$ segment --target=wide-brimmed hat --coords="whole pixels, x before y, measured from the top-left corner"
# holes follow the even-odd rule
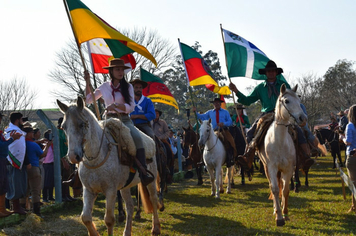
[[[344,116],[345,115],[344,111],[340,111],[340,112],[336,114],[339,116]]]
[[[131,67],[126,66],[124,60],[117,58],[112,59],[109,63],[109,66],[103,67],[103,69],[108,69],[116,67],[123,67],[124,69],[128,69]]]
[[[154,110],[159,113],[159,117],[160,116],[162,115],[162,111],[161,111],[157,109]]]
[[[220,99],[221,98],[216,98],[212,101],[209,102],[211,103],[218,102],[222,103],[223,102],[225,102]]]
[[[22,129],[24,132],[28,133],[34,131],[32,126],[29,125],[25,125]]]
[[[133,86],[138,83],[142,85],[142,88],[146,88],[148,84],[148,83],[144,81],[139,79],[140,78],[137,78],[129,82],[133,85]]]
[[[236,109],[245,109],[245,108],[242,104],[238,103],[237,105],[236,103]]]
[[[269,61],[268,61],[264,69],[259,69],[259,74],[266,74],[266,71],[273,70],[277,70],[277,75],[281,74],[282,72],[283,74],[283,70],[282,68],[278,68],[275,62],[271,60]]]

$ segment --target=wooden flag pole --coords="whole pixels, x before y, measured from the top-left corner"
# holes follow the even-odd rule
[[[179,47],[181,52],[182,60],[186,75],[188,87],[190,95],[192,102],[193,107],[196,107],[193,99],[192,89],[189,82],[189,79],[186,68],[183,55],[180,42],[180,40],[178,37]],[[199,124],[196,112],[195,110],[194,114],[196,119],[197,129],[197,133],[198,133],[200,128],[200,124]]]
[[[227,60],[226,53],[226,49],[224,41],[224,37],[223,33],[222,24],[220,24],[220,26],[222,37],[224,48],[225,58],[225,62],[227,70],[228,72]],[[241,132],[243,136],[246,143],[246,144],[248,144],[246,136],[244,130],[243,130],[241,121],[239,118],[239,121]],[[239,116],[235,100],[234,93],[232,93],[233,100],[235,111],[238,117],[239,117]],[[232,83],[231,78],[228,76],[230,83]],[[246,146],[247,147],[248,145],[246,145]]]
[[[66,1],[67,0],[63,0],[63,1],[67,15],[72,31],[75,39],[80,56],[84,69],[84,71],[87,71],[84,58],[82,52],[81,53],[81,48],[75,33],[71,19],[68,7]],[[90,80],[89,82],[89,86],[91,97],[92,95],[93,102],[95,109],[96,115],[98,120],[102,120],[101,119],[99,111],[97,104],[95,100],[95,98],[92,86],[91,85]]]

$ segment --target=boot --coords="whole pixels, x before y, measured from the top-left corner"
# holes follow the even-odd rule
[[[308,170],[314,163],[314,160],[310,158],[310,149],[308,143],[304,143],[299,145],[304,153],[305,158],[306,157],[303,164],[303,168],[304,170]]]
[[[238,161],[240,165],[241,165],[246,169],[250,169],[252,167],[253,159],[254,161],[255,152],[255,148],[250,145],[249,145],[247,150],[243,155],[239,155],[238,157]]]
[[[0,218],[2,217],[6,217],[14,213],[14,212],[7,211],[5,205],[5,194],[1,195],[0,196]]]
[[[144,148],[138,148],[137,151],[135,161],[138,168],[139,174],[141,179],[141,183],[145,186],[146,186],[152,182],[154,181],[154,176],[148,173],[147,169],[145,152]]]
[[[37,215],[42,218],[42,216],[40,210],[40,202],[35,202],[37,203],[33,203],[33,213]]]
[[[21,215],[26,215],[26,213],[22,207],[20,205],[19,199],[14,199],[16,200],[12,200],[13,208],[13,212]]]

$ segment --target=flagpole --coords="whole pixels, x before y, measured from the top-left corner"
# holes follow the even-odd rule
[[[183,55],[181,45],[180,40],[178,37],[179,46],[182,58],[183,65],[185,70],[187,80],[188,88],[192,102],[193,107],[196,107],[194,103],[192,92],[192,89],[189,82],[189,79],[185,64]],[[199,124],[197,115],[196,111],[194,112],[195,116],[197,125],[197,132],[199,132],[200,125]]]
[[[72,31],[75,39],[80,56],[84,69],[84,71],[87,71],[84,58],[82,52],[81,53],[81,48],[75,33],[71,19],[70,15],[66,1],[67,0],[63,0],[63,1],[67,15]],[[98,120],[101,120],[99,110],[97,104],[95,100],[95,98],[92,86],[91,87],[90,79],[89,82],[89,87],[90,93],[93,99],[93,102],[95,110],[97,117]]]
[[[222,24],[220,24],[220,26],[222,37],[224,47],[225,61],[226,67],[228,72],[227,58],[226,54],[226,50],[224,38]],[[245,135],[244,131],[242,127],[241,119],[239,119],[239,121],[241,132],[244,138],[246,144],[248,144],[247,139]],[[235,111],[237,115],[238,118],[239,116],[235,100],[234,93],[232,93],[232,95]],[[232,83],[231,79],[228,74],[228,76],[230,83]]]

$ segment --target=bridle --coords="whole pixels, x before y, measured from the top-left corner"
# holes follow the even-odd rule
[[[206,132],[208,136],[208,137],[205,142],[206,143],[210,138],[210,136],[211,126],[209,125],[206,131]],[[219,139],[220,138],[216,137],[216,141],[214,145],[209,149],[206,150],[209,151],[210,151],[214,149],[217,144],[217,143]],[[220,129],[218,132],[220,133]]]
[[[290,116],[290,117],[294,117],[292,118],[297,122],[295,117],[292,115],[290,111],[286,105],[284,100],[282,100],[283,96],[287,93],[283,93],[279,98],[279,100],[278,98],[280,104],[285,108]],[[277,125],[284,125],[286,127],[292,126],[292,125],[288,120],[288,123],[287,124],[283,123],[280,123],[276,122]]]

